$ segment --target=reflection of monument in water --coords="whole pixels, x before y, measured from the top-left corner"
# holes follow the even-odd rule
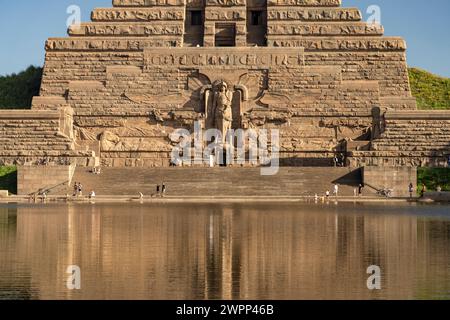
[[[40,209],[23,207],[18,209],[15,239],[16,263],[27,266],[33,290],[39,289],[39,298],[154,299],[238,299],[363,298],[412,298],[426,295],[446,286],[449,271],[442,267],[450,258],[448,251],[449,239],[446,234],[447,223],[409,215],[387,214],[359,214],[356,208],[349,208],[346,215],[313,207],[303,210],[287,207],[281,212],[268,207],[212,206],[184,207],[181,214],[179,206],[159,207],[133,206],[133,214],[119,205],[112,207],[98,205],[84,208],[85,212],[73,211],[73,207],[48,207]],[[366,268],[373,264],[379,265],[383,271],[383,291],[371,293],[366,287]],[[65,287],[67,264],[80,265],[82,272],[82,290],[69,292]]]
[[[19,242],[20,243],[18,231],[17,212],[17,208],[0,207],[0,300],[21,300],[36,299],[39,295],[39,290],[33,289],[31,265],[18,263],[17,257],[19,254],[16,249]]]
[[[201,122],[203,128],[214,127],[220,129],[277,129],[280,133],[280,158],[282,166],[331,166],[335,153],[343,153],[349,167],[394,167],[442,166],[450,152],[450,114],[445,111],[418,111],[409,86],[404,40],[397,37],[385,37],[382,25],[363,23],[360,11],[355,8],[342,8],[340,0],[161,0],[113,0],[113,8],[99,8],[92,11],[92,22],[70,27],[68,38],[50,38],[46,44],[46,60],[40,95],[34,98],[32,111],[0,111],[0,128],[2,138],[1,163],[33,164],[44,159],[58,165],[76,162],[79,166],[146,167],[168,167],[174,143],[170,138],[170,132],[182,128],[193,132],[195,121]]]

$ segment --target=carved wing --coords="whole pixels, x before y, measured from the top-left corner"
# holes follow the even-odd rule
[[[272,93],[266,92],[260,100],[260,102],[266,105],[283,106],[288,106],[291,102],[290,98],[287,96],[283,94],[279,93]]]
[[[246,87],[248,91],[248,99],[251,100],[256,100],[262,96],[264,92],[265,88],[264,89],[262,75],[246,73],[240,76],[238,84]]]

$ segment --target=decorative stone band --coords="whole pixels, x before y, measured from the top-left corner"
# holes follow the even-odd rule
[[[269,8],[267,13],[269,24],[271,20],[290,20],[299,21],[297,20],[306,21],[361,21],[362,17],[361,12],[356,8],[330,8],[326,9],[316,8],[282,7],[272,7],[274,8]]]
[[[328,7],[339,7],[343,1],[339,0],[268,0],[267,3],[268,7],[275,6],[307,6]]]
[[[70,36],[140,36],[163,35],[181,35],[185,32],[182,23],[163,23],[159,22],[151,23],[127,24],[114,24],[97,22],[95,23],[84,23],[79,26],[71,26],[68,31]]]
[[[231,8],[223,8],[217,9],[219,8],[206,8],[205,13],[205,19],[206,21],[210,20],[219,21],[239,21],[239,20],[243,21],[246,19],[247,11],[245,7]]]
[[[84,23],[79,26],[72,25],[68,30],[69,36],[141,36],[164,35],[183,35],[184,29],[182,23],[164,23],[156,22],[144,23],[113,24],[101,22],[89,23]],[[385,29],[380,25],[369,25],[365,23],[349,24],[343,23],[330,25],[326,23],[314,24],[282,23],[278,24],[273,24],[268,27],[268,35],[292,35],[315,36],[357,36],[361,36],[370,35],[368,36],[382,35]],[[205,23],[205,34],[215,35],[214,27]],[[242,30],[236,30],[237,34],[246,34],[245,24],[242,24]],[[241,24],[236,27],[241,27]]]
[[[182,43],[182,39],[168,39],[166,38],[162,39],[154,38],[150,39],[134,38],[107,38],[103,37],[101,38],[57,38],[49,39],[46,43],[46,50],[49,51],[141,51],[146,48],[155,47],[181,47]]]
[[[113,7],[140,7],[163,6],[182,6],[187,5],[188,7],[192,6],[199,7],[205,4],[209,6],[213,5],[226,6],[237,6],[241,5],[245,6],[248,2],[245,0],[113,0]],[[267,0],[267,6],[305,6],[328,7],[337,7],[341,5],[341,0]],[[261,0],[255,0],[251,3],[256,6],[265,6],[265,1]]]
[[[338,37],[334,39],[313,38],[313,37],[293,39],[291,37],[284,38],[280,37],[275,39],[269,39],[268,42],[269,47],[302,47],[309,51],[318,51],[322,50],[339,51],[403,51],[407,48],[405,42],[402,38],[394,37],[381,37],[348,38]],[[169,39],[165,38],[159,39],[155,36],[150,39],[146,38],[126,37],[128,38],[106,37],[88,38],[84,37],[60,38],[51,38],[46,42],[46,51],[140,51],[147,48],[158,47],[181,47],[182,43],[182,39]],[[256,49],[263,49],[263,47],[255,48]]]
[[[113,0],[113,6],[116,7],[142,7],[163,6],[183,6],[186,4],[186,0]]]
[[[149,21],[172,20],[185,20],[185,11],[183,7],[178,8],[176,7],[171,7],[167,8],[161,7],[152,7],[150,8],[129,9],[121,8],[100,8],[92,10],[91,19],[94,21]]]
[[[375,38],[371,37],[363,38],[350,38],[337,37],[333,39],[325,39],[309,37],[307,38],[300,37],[296,39],[292,37],[280,36],[268,38],[268,46],[279,47],[304,47],[306,51],[318,51],[322,50],[335,51],[406,51],[406,43],[402,38],[396,37],[391,37]]]
[[[298,22],[290,23],[283,22],[278,24],[272,23],[268,26],[268,35],[294,35],[317,36],[334,36],[357,35],[361,36],[368,35],[383,35],[384,29],[381,25],[377,24],[357,23],[336,23],[332,24],[326,23],[305,23],[299,24]]]

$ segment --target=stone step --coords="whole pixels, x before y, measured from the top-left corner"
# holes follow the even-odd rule
[[[323,195],[327,190],[332,191],[334,182],[339,181],[341,195],[353,195],[353,189],[361,182],[360,171],[353,172],[348,168],[306,168],[282,167],[277,175],[271,176],[261,176],[260,168],[102,168],[101,175],[93,175],[88,168],[78,167],[72,181],[72,186],[66,191],[72,195],[74,182],[81,182],[85,194],[93,190],[99,195],[135,195],[141,192],[147,196],[156,192],[156,185],[164,183],[167,187],[167,195],[185,197],[193,196],[202,197],[233,196],[308,196],[316,194]]]

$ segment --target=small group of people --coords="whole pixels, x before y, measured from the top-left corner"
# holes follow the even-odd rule
[[[336,167],[344,167],[345,165],[345,155],[343,153],[339,153],[335,155],[333,160],[335,168]]]
[[[41,193],[36,193],[30,194],[29,201],[29,202],[33,202],[36,203],[39,195],[42,203],[45,203],[47,199],[47,192],[45,191]]]
[[[336,183],[333,187],[333,194],[336,198],[338,197],[339,189],[339,185],[337,184]],[[325,201],[325,199],[329,199],[331,195],[331,192],[328,190],[326,190],[325,195],[321,197],[322,201]],[[320,199],[319,198],[318,194],[315,194],[315,200],[316,202]]]
[[[91,171],[92,173],[96,175],[100,175],[101,173],[101,167],[94,167]]]
[[[336,197],[338,197],[339,189],[339,185],[337,184],[336,183],[333,187],[333,195]],[[328,189],[325,194],[326,198],[329,198],[330,196],[330,192]]]
[[[73,197],[82,197],[83,193],[83,187],[81,183],[79,182],[75,182],[74,184],[74,188]],[[96,194],[94,190],[91,190],[88,195],[89,199],[94,199],[96,196]]]
[[[75,182],[74,185],[73,192],[74,190],[73,195],[74,197],[78,196],[82,196],[82,192],[83,188],[82,184],[78,182]]]
[[[156,192],[155,196],[158,197],[164,197],[166,193],[167,188],[165,183],[163,182],[160,186],[159,183],[156,187]]]
[[[334,184],[332,192],[330,190],[326,190],[325,194],[322,198],[322,200],[328,199],[332,196],[336,197],[336,199],[339,195],[339,190],[340,188],[338,183]],[[358,184],[360,185],[356,188],[354,188],[354,196],[362,196],[364,187],[363,184]],[[315,198],[316,202],[319,198],[319,197],[316,193]]]

